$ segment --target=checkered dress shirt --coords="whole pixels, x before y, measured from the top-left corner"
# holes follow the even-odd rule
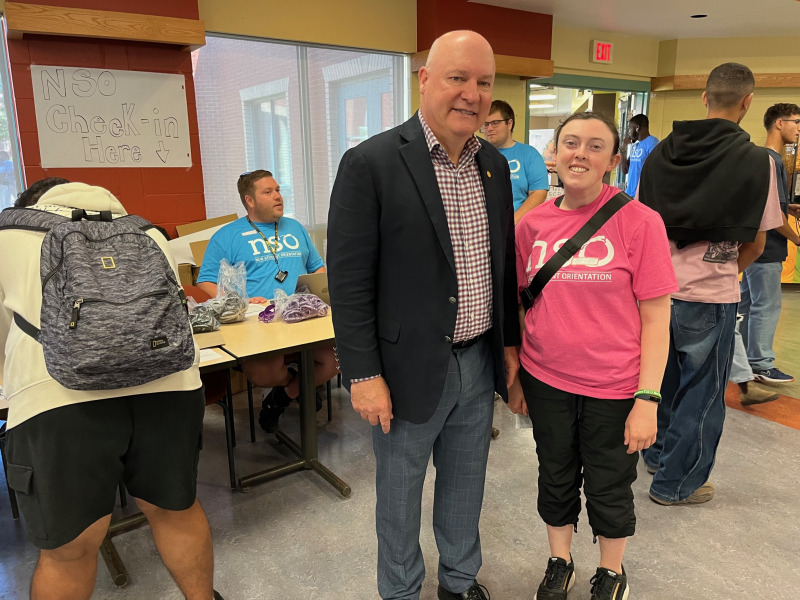
[[[482,146],[474,135],[467,141],[460,157],[458,165],[454,165],[419,111],[419,117],[430,153],[444,207],[454,253],[459,300],[453,342],[468,340],[484,333],[492,326],[491,260],[488,223],[483,186],[475,156]],[[369,377],[351,379],[351,383],[366,381],[381,376],[377,374]]]
[[[484,333],[492,326],[492,307],[491,262],[488,220],[483,187],[476,156],[481,147],[480,143],[474,135],[465,144],[457,165],[453,164],[444,148],[438,141],[420,111],[419,117],[430,153],[444,207],[454,253],[459,300],[453,342],[471,339]]]

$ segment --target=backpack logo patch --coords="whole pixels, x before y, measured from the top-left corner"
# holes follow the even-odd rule
[[[154,350],[160,349],[169,346],[168,338],[165,336],[155,338],[151,339],[150,344],[151,349]]]

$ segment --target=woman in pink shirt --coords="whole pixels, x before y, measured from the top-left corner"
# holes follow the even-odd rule
[[[654,443],[660,387],[668,352],[670,307],[670,293],[678,290],[663,222],[657,213],[635,201],[630,201],[608,220],[581,249],[548,282],[524,318],[519,378],[512,387],[509,406],[514,413],[530,414],[539,462],[538,510],[547,527],[551,555],[536,600],[565,599],[576,578],[570,548],[581,508],[580,489],[583,483],[590,526],[600,545],[600,562],[592,583],[592,600],[623,600],[628,598],[628,584],[622,561],[627,538],[634,533],[635,519],[631,486],[636,477],[638,452]],[[588,112],[571,115],[556,131],[556,169],[564,187],[565,195],[531,210],[516,227],[517,274],[520,291],[527,287],[539,268],[607,202],[621,190],[601,183],[604,175],[619,165],[619,136],[614,124],[598,114]]]

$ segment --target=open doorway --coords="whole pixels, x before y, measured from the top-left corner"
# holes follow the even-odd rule
[[[551,173],[551,184],[556,186],[557,178],[554,172],[554,138],[555,130],[564,119],[575,112],[593,111],[606,115],[616,124],[622,140],[627,134],[627,122],[632,116],[642,113],[647,114],[649,102],[649,92],[640,90],[604,89],[593,84],[588,77],[586,87],[578,87],[546,83],[541,80],[529,82],[528,143],[539,151]],[[618,167],[608,175],[608,182],[624,190],[626,177]],[[641,85],[631,86],[641,88]]]

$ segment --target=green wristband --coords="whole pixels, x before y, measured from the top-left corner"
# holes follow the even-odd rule
[[[662,399],[661,395],[658,391],[649,389],[641,389],[636,392],[635,391],[634,397],[638,396],[636,395],[644,394],[657,397],[658,399]]]

